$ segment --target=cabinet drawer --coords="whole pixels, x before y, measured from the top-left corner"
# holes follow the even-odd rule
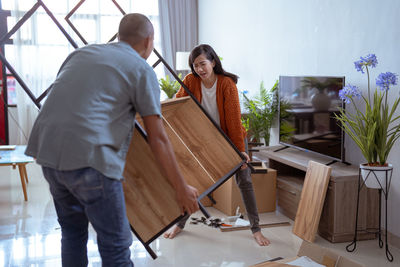
[[[303,180],[295,177],[282,176],[277,178],[277,201],[279,211],[290,218],[290,219],[294,220],[296,215],[298,204],[300,200],[302,186]]]

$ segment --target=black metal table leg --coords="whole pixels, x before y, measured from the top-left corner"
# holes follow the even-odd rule
[[[200,201],[198,201],[199,208],[200,210],[206,218],[210,218],[210,215],[206,209]]]

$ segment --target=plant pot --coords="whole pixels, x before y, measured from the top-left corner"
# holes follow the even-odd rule
[[[331,104],[331,100],[329,96],[323,92],[317,91],[316,93],[312,95],[311,100],[312,105],[315,110],[318,111],[324,111],[329,110]]]
[[[388,164],[388,166],[369,166],[366,164],[360,164],[361,174],[362,177],[364,181],[366,187],[370,188],[381,189],[385,189],[386,185],[386,178],[390,178],[391,173],[389,172],[392,172],[393,168],[392,164]]]

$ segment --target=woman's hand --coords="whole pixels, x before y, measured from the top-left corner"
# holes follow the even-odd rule
[[[241,170],[245,169],[249,166],[247,164],[250,160],[250,159],[247,153],[245,152],[241,152],[244,156],[246,159],[246,163],[245,163],[241,166]]]

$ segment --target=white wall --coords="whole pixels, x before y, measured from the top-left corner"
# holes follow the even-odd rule
[[[400,9],[400,1],[395,0],[231,0],[199,0],[199,42],[210,44],[223,59],[224,68],[240,76],[237,88],[250,91],[250,95],[256,93],[262,80],[267,88],[272,86],[280,75],[346,75],[346,82],[366,89],[367,83],[366,75],[356,71],[353,62],[370,53],[376,54],[379,65],[371,73],[371,82],[375,85],[375,79],[379,73],[389,71],[400,74],[400,17],[398,13]],[[388,206],[388,230],[400,237],[400,213],[396,212],[400,203],[400,141],[392,150],[388,160],[394,165],[394,171]],[[355,144],[347,138],[346,145],[346,160],[354,164],[363,163],[364,159]],[[400,85],[398,85],[389,92],[392,98],[398,97]]]

